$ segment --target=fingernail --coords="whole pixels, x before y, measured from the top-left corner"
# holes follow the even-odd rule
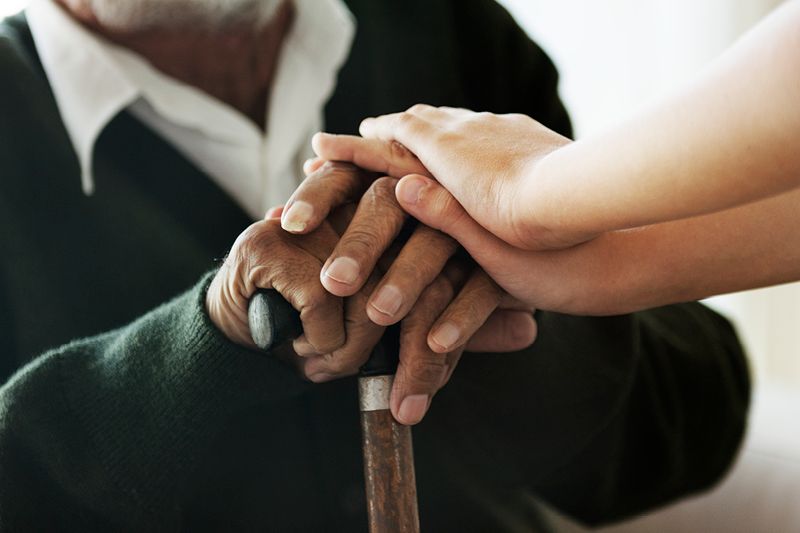
[[[407,178],[402,180],[397,188],[397,195],[399,200],[403,203],[409,205],[416,205],[419,199],[420,194],[422,190],[426,185],[425,180],[418,178]]]
[[[429,397],[430,396],[422,394],[420,395],[415,395],[407,396],[401,403],[398,414],[399,421],[404,424],[409,425],[418,423],[424,416],[427,409]]]
[[[381,288],[371,304],[375,309],[383,314],[391,316],[397,313],[401,306],[402,305],[403,297],[402,293],[393,285],[386,285]]]
[[[313,214],[313,208],[309,203],[302,201],[295,201],[283,215],[281,223],[283,229],[290,232],[299,232],[304,231],[310,221]]]
[[[357,280],[359,273],[359,266],[356,261],[348,257],[341,257],[334,260],[325,272],[324,275],[338,282],[346,284],[352,284]]]
[[[461,334],[459,329],[453,324],[449,322],[445,322],[436,329],[432,336],[432,340],[437,344],[443,348],[448,349],[457,343]]]

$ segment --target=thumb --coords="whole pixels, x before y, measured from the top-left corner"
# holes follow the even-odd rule
[[[449,235],[459,242],[476,261],[487,271],[491,271],[508,251],[509,245],[488,231],[469,215],[450,192],[434,180],[418,174],[411,174],[398,181],[395,192],[398,201],[403,209],[422,223]]]

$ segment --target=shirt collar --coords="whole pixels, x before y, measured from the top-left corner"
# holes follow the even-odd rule
[[[263,180],[285,171],[300,143],[307,144],[311,126],[318,127],[322,111],[334,88],[338,71],[348,56],[354,32],[354,19],[341,0],[295,0],[295,20],[283,46],[270,97],[267,132],[281,132],[269,136],[268,143],[263,133],[237,111],[200,90],[180,82],[158,71],[139,55],[109,42],[86,29],[50,0],[33,0],[27,11],[28,21],[65,125],[81,165],[83,190],[87,195],[94,191],[92,162],[95,143],[109,122],[120,112],[138,102],[145,101],[158,117],[158,121],[147,121],[148,125],[156,128],[168,122],[171,129],[180,128],[218,142],[265,151],[266,175],[252,178]],[[202,159],[204,151],[188,149],[188,156]],[[273,197],[286,196],[284,186]],[[254,212],[261,208],[259,203],[247,210]],[[252,188],[240,196],[252,196]],[[180,144],[181,136],[169,137]]]
[[[69,16],[51,0],[36,0],[28,7],[27,17],[41,60],[51,85],[61,116],[78,157],[81,168],[83,189],[86,194],[93,193],[92,164],[93,150],[97,138],[113,117],[137,99],[139,91],[105,50],[111,45],[98,39]]]
[[[335,87],[339,70],[349,55],[355,28],[353,16],[340,0],[294,0],[297,14],[293,28],[285,43],[271,93],[267,129],[270,136],[267,152],[267,165],[276,171],[289,165],[291,147],[300,144],[310,146],[311,135],[317,131],[309,131],[313,123],[315,130],[322,128],[322,112]],[[273,190],[272,198],[289,199],[285,192]]]

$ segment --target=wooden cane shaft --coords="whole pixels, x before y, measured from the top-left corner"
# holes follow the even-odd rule
[[[417,533],[419,529],[416,486],[411,428],[397,423],[388,408],[392,381],[392,376],[363,377],[359,380],[365,483],[370,533]]]
[[[389,410],[361,412],[366,496],[367,498],[370,533],[417,533],[419,529],[416,486],[411,433],[410,427],[397,424]]]
[[[397,365],[399,334],[398,328],[389,328],[382,341],[376,348],[369,361],[361,370],[359,385],[365,480],[369,522],[371,533],[419,533],[416,483],[414,468],[411,429],[396,422],[389,411],[389,401],[394,371]],[[299,314],[275,290],[265,290],[253,295],[249,305],[249,323],[254,342],[261,350],[269,350],[299,335],[302,330]]]

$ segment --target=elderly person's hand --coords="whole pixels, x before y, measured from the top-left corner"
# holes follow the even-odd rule
[[[367,301],[375,289],[385,268],[415,274],[409,268],[418,268],[423,284],[414,288],[414,299],[403,303],[405,318],[401,325],[400,361],[391,400],[392,412],[401,423],[413,424],[422,419],[435,393],[447,382],[468,340],[470,349],[485,351],[511,351],[528,346],[535,339],[536,329],[531,313],[510,309],[494,311],[503,294],[485,274],[478,274],[470,261],[448,261],[456,246],[451,238],[424,227],[417,228],[401,251],[392,245],[405,216],[394,201],[393,180],[378,180],[368,186],[362,172],[351,165],[329,164],[315,172],[312,179],[297,192],[302,195],[309,191],[309,186],[325,183],[329,191],[363,184],[354,199],[361,199],[355,216],[344,207],[331,215],[327,212],[301,235],[293,235],[282,230],[277,219],[282,210],[272,211],[265,221],[254,224],[240,236],[210,287],[207,296],[207,307],[212,320],[230,339],[252,347],[247,320],[247,307],[250,296],[259,288],[275,288],[300,312],[305,333],[293,343],[303,375],[318,382],[356,373],[379,339],[385,324],[396,322],[390,319],[379,325],[369,319]],[[370,240],[360,242],[370,251],[358,276],[358,287],[320,274],[335,250],[352,246],[360,236]],[[468,323],[464,334],[448,338],[433,351],[427,341],[431,328],[447,309],[457,324]],[[339,294],[332,294],[324,288],[330,282],[346,286]],[[339,234],[347,228],[341,241]]]
[[[299,234],[312,232],[327,219],[331,209],[358,200],[358,208],[341,239],[326,260],[320,274],[320,283],[332,294],[344,297],[368,294],[369,300],[365,310],[375,324],[388,325],[402,320],[400,362],[392,397],[392,408],[404,422],[403,399],[429,402],[433,392],[446,383],[463,350],[502,352],[514,351],[526,347],[535,339],[536,329],[531,309],[511,298],[466,256],[458,253],[457,242],[442,233],[422,225],[414,227],[407,241],[390,246],[401,233],[408,218],[396,201],[394,190],[397,180],[368,174],[349,164],[315,161],[307,164],[308,177],[289,200],[283,212],[283,227]],[[375,267],[386,273],[376,287],[369,287]],[[392,261],[384,260],[387,252]]]
[[[304,376],[315,382],[328,381],[333,374],[353,374],[367,358],[371,349],[381,337],[383,328],[372,323],[367,317],[364,308],[365,296],[355,295],[346,301],[328,293],[319,282],[319,271],[326,257],[333,249],[340,236],[327,221],[316,232],[302,236],[292,236],[281,230],[279,219],[270,214],[265,220],[253,224],[238,237],[226,259],[210,285],[206,298],[206,306],[212,322],[232,341],[245,346],[254,347],[248,323],[247,311],[250,297],[260,288],[277,290],[299,312],[305,334],[293,342],[294,351],[301,356],[325,354],[329,360],[329,365],[322,364],[321,358],[301,357],[297,362]]]

